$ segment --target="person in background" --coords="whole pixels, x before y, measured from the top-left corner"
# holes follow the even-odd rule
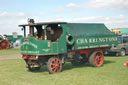
[[[16,47],[20,46],[21,42],[21,40],[19,39],[17,40],[13,43],[14,48],[15,47]]]
[[[4,40],[8,40],[7,35],[5,35],[3,36]]]

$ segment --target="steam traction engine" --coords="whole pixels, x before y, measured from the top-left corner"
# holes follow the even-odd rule
[[[29,70],[31,71],[38,70],[40,69],[42,65],[47,65],[47,70],[48,68],[49,73],[56,73],[61,71],[62,69],[63,64],[67,61],[72,63],[74,65],[80,65],[85,63],[88,62],[93,66],[95,67],[99,67],[103,65],[104,60],[104,56],[102,52],[104,49],[108,48],[117,44],[117,36],[113,33],[108,30],[104,24],[84,23],[75,23],[57,22],[53,22],[35,23],[31,18],[28,24],[19,25],[24,31],[24,38],[22,38],[21,51],[22,56],[23,54],[23,58],[25,61]],[[26,29],[29,29],[29,34],[27,37],[26,34]]]

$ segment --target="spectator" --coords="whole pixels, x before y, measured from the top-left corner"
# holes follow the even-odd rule
[[[20,38],[19,40],[16,40],[13,45],[15,47],[16,47],[20,46],[21,42]]]
[[[4,40],[8,40],[7,35],[4,35],[3,39],[4,37]]]

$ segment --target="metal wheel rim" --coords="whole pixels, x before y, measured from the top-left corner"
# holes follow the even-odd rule
[[[123,51],[125,50],[121,51],[121,55],[124,56],[125,56],[125,51]]]
[[[50,69],[52,73],[56,73],[61,71],[62,64],[60,60],[60,59],[57,58],[53,58],[50,63]]]
[[[97,53],[95,56],[94,61],[97,67],[99,67],[103,64],[104,60],[103,54],[101,53]]]

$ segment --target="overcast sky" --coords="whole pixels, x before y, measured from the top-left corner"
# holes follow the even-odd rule
[[[19,34],[23,34],[18,26],[20,24],[22,24],[27,23],[27,19],[30,18],[36,19],[35,20],[35,22],[54,21],[62,21],[71,22],[98,23],[104,23],[109,29],[114,28],[124,28],[128,27],[128,0],[0,0],[0,35],[7,34],[12,34],[12,32],[16,32]]]

